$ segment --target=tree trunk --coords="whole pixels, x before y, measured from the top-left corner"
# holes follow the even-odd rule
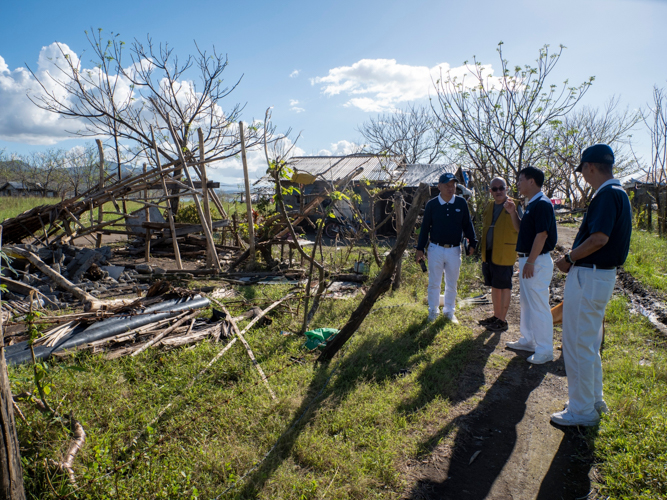
[[[326,362],[334,356],[357,330],[374,305],[378,298],[390,288],[393,274],[397,263],[406,249],[414,230],[415,224],[421,207],[427,200],[430,192],[428,184],[421,183],[412,201],[412,205],[405,218],[403,227],[397,236],[396,243],[385,260],[382,268],[362,301],[343,328],[324,349],[318,358],[318,362]]]
[[[19,445],[16,429],[13,410],[13,399],[5,357],[3,319],[0,312],[0,424],[1,428],[0,433],[0,477],[0,498],[11,500],[22,500],[26,499],[24,490]],[[2,228],[0,225],[0,249],[1,247]]]
[[[401,192],[396,192],[394,195],[394,208],[396,219],[396,230],[398,236],[402,228],[403,224],[403,198]],[[398,257],[398,261],[396,265],[396,270],[392,286],[392,290],[398,290],[400,287],[402,267],[401,263],[402,259],[402,255]]]

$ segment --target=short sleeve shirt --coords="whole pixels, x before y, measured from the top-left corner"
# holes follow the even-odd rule
[[[623,265],[627,257],[629,251],[632,228],[632,213],[629,198],[618,180],[602,186],[593,197],[574,242],[573,249],[579,246],[594,233],[601,232],[609,237],[607,244],[595,252],[579,260],[579,263],[594,264],[601,267],[617,267]]]
[[[545,231],[547,232],[547,238],[542,249],[541,254],[547,253],[553,250],[557,242],[557,232],[555,214],[552,203],[542,192],[538,194],[530,202],[526,208],[522,218],[517,242],[516,251],[520,253],[530,253],[536,235]]]

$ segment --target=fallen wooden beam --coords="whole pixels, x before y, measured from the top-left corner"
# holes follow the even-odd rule
[[[279,300],[275,302],[265,309],[246,326],[242,332],[239,331],[238,327],[225,306],[220,302],[217,299],[211,298],[210,299],[221,307],[226,316],[227,321],[231,324],[234,331],[244,345],[249,356],[271,396],[273,400],[276,399],[275,394],[268,383],[268,380],[261,367],[257,361],[249,345],[243,336],[244,334],[270,311],[289,298],[294,294],[290,293]]]
[[[185,322],[189,320],[194,320],[199,313],[199,311],[196,311],[191,314],[182,317],[171,326],[156,336],[152,339],[141,346],[141,347],[131,354],[131,357],[135,357],[163,338],[168,335],[173,331],[180,326]]]

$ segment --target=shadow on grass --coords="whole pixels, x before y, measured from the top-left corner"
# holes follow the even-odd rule
[[[294,412],[294,416],[287,428],[295,427],[282,436],[277,446],[258,469],[247,478],[240,490],[233,497],[238,498],[255,498],[269,479],[285,460],[288,459],[300,434],[317,413],[318,407],[325,399],[330,406],[339,406],[356,387],[360,383],[366,380],[372,380],[380,385],[384,380],[396,378],[421,362],[420,352],[431,343],[444,324],[442,320],[430,325],[425,320],[409,326],[403,335],[396,336],[389,340],[383,339],[357,337],[351,345],[353,350],[341,360],[331,384],[326,388],[317,401],[312,400],[317,396],[331,373],[327,365],[319,365],[316,370],[300,407]]]
[[[301,432],[315,416],[321,401],[326,399],[328,406],[338,407],[361,382],[370,381],[380,385],[384,382],[408,374],[430,355],[425,351],[438,334],[447,336],[453,328],[443,318],[430,325],[426,320],[411,324],[403,334],[389,338],[356,338],[352,346],[353,350],[343,359],[331,384],[325,390],[318,401],[311,404],[325,383],[330,372],[327,366],[320,365],[315,372],[304,399],[287,428],[295,427],[282,436],[278,445],[258,469],[247,478],[235,498],[255,498],[269,479],[286,459],[288,459]],[[489,356],[494,350],[500,339],[500,334],[486,331],[476,337],[466,338],[454,344],[445,355],[423,368],[413,382],[418,386],[418,394],[412,399],[403,403],[395,410],[399,413],[410,414],[427,405],[436,398],[446,398],[455,403],[467,399],[476,393],[485,381],[483,370]],[[433,448],[440,436],[434,436],[433,440],[423,444],[422,449]]]

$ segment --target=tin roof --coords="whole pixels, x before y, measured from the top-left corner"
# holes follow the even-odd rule
[[[16,181],[9,181],[4,184],[0,185],[0,190],[8,189],[21,190],[41,190],[42,188],[41,183],[32,183],[28,182],[24,184],[24,183]]]
[[[458,169],[458,166],[454,164],[410,164],[405,166],[405,172],[400,181],[406,185],[404,186],[413,187],[417,186],[422,182],[431,185],[437,185],[440,175],[444,173],[451,173],[455,174]]]
[[[354,179],[365,179],[370,181],[385,182],[396,180],[402,176],[403,170],[400,157],[389,157],[373,155],[361,155],[338,156],[314,156],[292,157],[287,164],[297,172],[306,172],[329,181],[337,181],[353,173],[359,169],[363,169]]]

